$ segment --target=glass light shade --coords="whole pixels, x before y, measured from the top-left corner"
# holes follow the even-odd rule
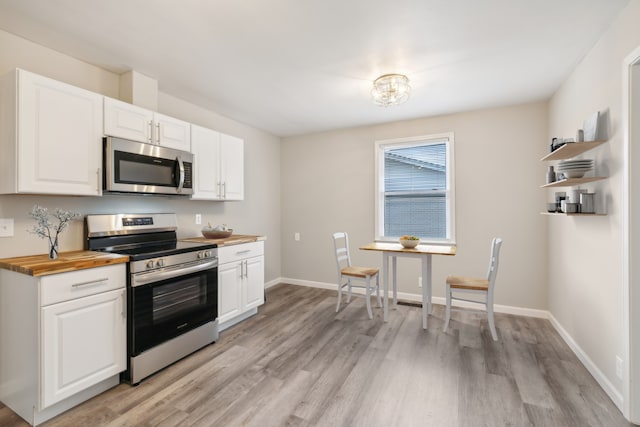
[[[409,80],[405,75],[397,74],[386,74],[376,79],[373,83],[373,87],[371,93],[374,103],[381,106],[398,105],[403,103],[408,100],[411,88],[409,84]]]

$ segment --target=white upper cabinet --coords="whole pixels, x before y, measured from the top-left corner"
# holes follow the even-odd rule
[[[101,164],[103,96],[92,92],[18,69],[6,75],[0,81],[0,164],[0,194],[19,193],[73,195],[101,195]]]
[[[244,143],[243,139],[220,133],[220,159],[221,157],[220,173],[224,200],[244,200]]]
[[[192,150],[195,164],[194,193],[191,199],[208,200],[244,200],[244,140],[198,126],[192,125],[191,135],[192,141]]]
[[[184,121],[151,111],[135,105],[111,98],[104,97],[104,134],[131,140],[164,146],[185,151],[191,151],[191,128],[189,123]]]
[[[108,135],[141,142],[151,143],[153,134],[152,130],[153,118],[153,112],[137,106],[121,101],[106,97],[104,99],[104,134]]]

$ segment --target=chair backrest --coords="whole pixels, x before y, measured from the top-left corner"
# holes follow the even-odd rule
[[[342,268],[346,267],[351,266],[349,251],[348,233],[344,232],[337,232],[333,234],[335,254],[337,266],[338,274],[340,276]]]
[[[489,282],[489,292],[492,292],[497,274],[499,263],[499,257],[502,239],[497,237],[493,238],[491,246],[491,252],[488,273],[487,277]]]

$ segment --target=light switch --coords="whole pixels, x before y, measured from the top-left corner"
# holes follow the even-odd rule
[[[0,237],[12,237],[14,234],[14,219],[12,218],[6,219],[0,218]]]
[[[300,241],[300,234],[301,233],[297,232],[295,233],[294,234],[294,240],[296,241]]]
[[[202,219],[201,214],[196,214],[195,217],[195,221],[196,225],[200,225],[202,221]]]

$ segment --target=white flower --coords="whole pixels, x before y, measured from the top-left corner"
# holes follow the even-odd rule
[[[50,220],[49,217],[48,209],[38,205],[34,205],[29,215],[36,220],[37,224],[32,229],[27,231],[40,237],[48,239],[50,244],[54,246],[54,242],[57,242],[58,236],[62,231],[68,227],[69,222],[81,216],[80,213],[65,211],[58,208],[57,207],[52,216],[58,220],[58,224],[54,226]]]

